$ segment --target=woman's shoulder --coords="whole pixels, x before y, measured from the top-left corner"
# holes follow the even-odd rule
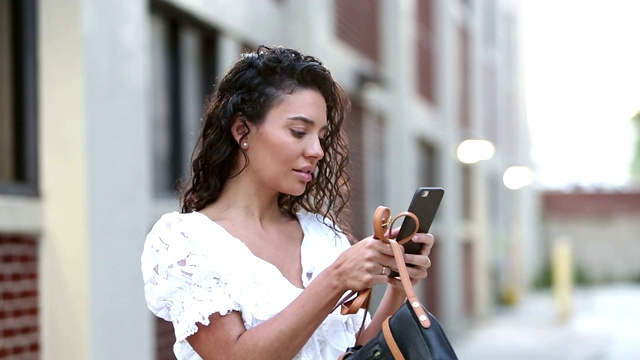
[[[194,212],[190,213],[183,213],[173,212],[162,215],[146,236],[142,257],[142,266],[152,270],[159,264],[163,267],[169,269],[177,265],[182,269],[190,268],[187,272],[191,274],[214,271],[221,272],[241,257],[248,257],[247,252],[240,242],[236,240],[220,226],[201,213]]]
[[[208,220],[205,215],[196,212],[186,213],[181,213],[174,211],[163,215],[158,219],[151,229],[151,233],[158,232],[196,232],[210,225],[204,220]]]
[[[157,220],[156,224],[164,224],[169,225],[175,223],[202,221],[203,218],[206,218],[206,216],[198,212],[181,213],[177,211],[172,211],[174,212],[169,212],[164,214]]]
[[[183,246],[188,244],[192,246],[204,241],[209,243],[218,241],[215,240],[229,237],[229,234],[221,227],[208,218],[206,215],[196,212],[185,213],[171,212],[161,216],[152,227],[148,234],[146,239],[147,243],[154,243],[161,242],[164,246],[174,242],[178,242]]]

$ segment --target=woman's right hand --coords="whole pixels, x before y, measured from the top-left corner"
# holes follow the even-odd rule
[[[334,277],[340,286],[344,287],[344,290],[353,290],[357,291],[372,287],[375,285],[388,283],[387,282],[391,269],[396,268],[396,263],[390,245],[370,236],[355,244],[341,254],[332,265],[334,273]],[[398,234],[399,229],[392,229],[390,236],[393,238]]]

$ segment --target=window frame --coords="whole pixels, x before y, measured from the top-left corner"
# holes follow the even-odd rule
[[[211,54],[217,51],[217,43],[221,35],[220,31],[214,27],[198,19],[174,4],[161,0],[151,0],[150,5],[150,14],[159,18],[165,23],[167,34],[166,51],[163,55],[166,66],[166,85],[169,101],[168,108],[168,144],[169,150],[167,162],[168,170],[163,181],[170,186],[166,187],[161,184],[154,184],[154,198],[159,199],[167,199],[179,196],[179,188],[187,173],[190,166],[189,162],[185,163],[185,159],[190,158],[192,147],[184,148],[190,143],[186,137],[188,126],[184,117],[184,113],[189,104],[185,103],[182,93],[185,79],[182,70],[185,61],[181,41],[181,32],[186,28],[192,28],[199,32],[202,36],[200,45],[204,50],[201,55],[203,77],[199,86],[202,90],[203,100],[212,92],[218,73],[218,59]]]
[[[11,2],[11,34],[12,40],[11,53],[14,77],[11,87],[14,91],[14,135],[16,142],[15,154],[13,157],[14,165],[19,175],[13,180],[9,182],[0,182],[0,195],[39,196],[38,177],[38,142],[37,107],[38,103],[37,84],[38,80],[37,71],[37,0],[16,0]]]

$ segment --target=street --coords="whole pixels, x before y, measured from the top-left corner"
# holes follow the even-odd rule
[[[575,289],[572,298],[571,315],[564,321],[557,316],[551,291],[533,292],[526,294],[520,303],[513,307],[498,310],[493,316],[473,326],[469,333],[452,341],[460,360],[487,359],[502,359],[601,360],[640,360],[640,284],[635,284],[618,284]]]

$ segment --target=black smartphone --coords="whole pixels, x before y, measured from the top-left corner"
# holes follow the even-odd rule
[[[419,221],[418,233],[428,233],[436,214],[444,194],[444,189],[439,187],[419,187],[415,192],[409,206],[408,211],[416,215]],[[409,217],[405,217],[399,231],[397,239],[401,239],[410,235],[415,227],[415,221]],[[422,244],[412,242],[411,240],[403,244],[405,248],[405,253],[412,254],[416,254],[420,252]]]

